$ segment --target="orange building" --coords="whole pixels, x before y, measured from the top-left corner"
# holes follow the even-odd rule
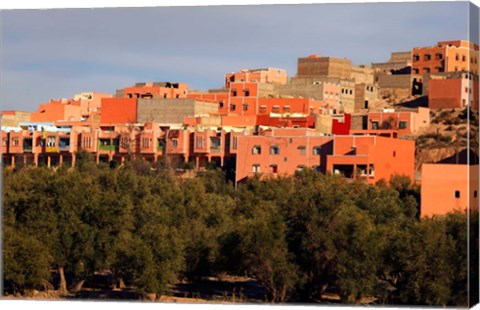
[[[474,74],[478,74],[478,45],[462,40],[455,41],[448,41],[438,42],[435,46],[429,47],[412,48],[412,75],[419,75],[431,73],[443,72],[468,71]]]
[[[91,92],[82,92],[84,93],[75,94],[73,100],[79,100],[80,102],[82,116],[88,116],[94,113],[99,113],[101,106],[101,102],[103,98],[110,98],[113,96],[110,94]]]
[[[367,118],[367,130],[376,130],[387,129],[397,130],[399,135],[409,135],[417,132],[422,128],[430,126],[430,110],[427,108],[419,107],[416,112],[408,111],[396,111],[387,109],[377,112],[369,112]]]
[[[286,84],[288,80],[287,72],[283,69],[271,68],[263,68],[259,69],[244,69],[238,72],[226,74],[225,79],[225,86],[228,90],[233,82],[246,82],[263,83],[282,84]]]
[[[176,82],[149,82],[145,83],[137,83],[133,86],[118,90],[115,97],[122,98],[163,98],[168,99],[183,98],[187,98],[187,89],[188,87],[186,83]]]
[[[430,109],[453,108],[463,108],[470,105],[473,109],[478,111],[479,90],[478,77],[468,73],[463,73],[456,77],[448,77],[440,79],[432,79],[429,81],[428,104]]]
[[[82,115],[81,100],[66,99],[62,99],[58,100],[51,99],[50,102],[40,105],[37,111],[31,113],[31,122],[50,122],[62,120],[73,121],[81,121]]]
[[[413,179],[414,175],[414,141],[402,140],[373,136],[316,136],[313,131],[306,129],[273,129],[267,134],[252,136],[241,136],[237,138],[237,156],[236,183],[256,174],[264,176],[291,175],[296,171],[306,168],[313,168],[319,171],[342,175],[347,178],[365,178],[371,185],[382,179],[389,180],[391,176],[395,174],[406,175]]]
[[[101,101],[101,123],[108,124],[137,123],[137,107],[138,103],[136,98],[103,98]]]
[[[479,184],[478,173],[479,165],[448,164],[422,164],[421,201],[420,211],[421,217],[430,217],[436,215],[443,215],[455,210],[463,211],[470,209],[478,208],[479,201],[478,194]]]

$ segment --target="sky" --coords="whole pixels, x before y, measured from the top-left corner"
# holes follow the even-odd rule
[[[90,91],[110,93],[138,82],[155,81],[187,82],[190,88],[203,90],[222,87],[225,73],[248,68],[274,67],[286,69],[289,76],[296,75],[297,58],[315,54],[350,59],[355,65],[387,61],[392,51],[407,51],[414,47],[434,45],[438,41],[468,39],[469,2],[406,2],[402,3],[356,3],[226,6],[58,9],[42,10],[1,10],[1,28],[0,110],[35,111],[40,103],[48,102],[52,98],[70,98],[77,93]]]

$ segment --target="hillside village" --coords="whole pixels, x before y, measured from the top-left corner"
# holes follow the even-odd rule
[[[296,171],[312,168],[322,173],[338,174],[348,179],[362,179],[372,185],[382,180],[389,181],[394,174],[407,176],[421,187],[422,200],[420,210],[422,217],[443,214],[456,209],[465,210],[469,201],[472,206],[478,205],[478,174],[472,186],[468,186],[469,169],[478,169],[478,45],[465,41],[444,41],[428,47],[416,47],[406,51],[392,52],[389,61],[356,66],[349,60],[330,56],[312,55],[298,58],[297,72],[290,77],[284,69],[270,68],[246,69],[224,75],[224,88],[205,91],[191,90],[185,82],[144,82],[119,89],[113,94],[83,92],[66,99],[53,99],[40,105],[36,111],[1,111],[2,165],[6,167],[39,166],[57,167],[61,165],[75,166],[77,151],[84,150],[92,154],[97,162],[121,164],[130,159],[141,158],[151,162],[167,160],[180,177],[190,177],[213,166],[222,168],[234,183],[238,184],[256,175],[262,178],[293,175]]]

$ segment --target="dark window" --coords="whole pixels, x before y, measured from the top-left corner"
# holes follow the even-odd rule
[[[322,155],[323,151],[322,147],[318,146],[314,147],[313,148],[313,155]]]
[[[413,61],[419,61],[420,58],[419,55],[413,55]]]
[[[456,190],[458,191],[455,191],[455,198],[460,198],[460,191]]]
[[[273,155],[278,155],[279,153],[279,147],[277,146],[271,146],[270,149],[270,154]]]
[[[425,54],[424,56],[424,60],[427,61],[429,61],[431,59],[431,55],[429,54]]]
[[[400,121],[399,126],[400,129],[404,129],[407,128],[408,122],[406,121]]]
[[[372,129],[376,130],[376,128],[377,130],[379,126],[379,122],[375,121],[373,122],[372,123]]]
[[[261,154],[261,146],[256,145],[256,147],[255,145],[252,149],[252,154]]]
[[[223,108],[224,106],[224,101],[222,100],[223,101],[219,101],[219,108]]]
[[[244,103],[242,107],[243,107],[243,111],[247,111],[248,109],[248,104],[246,104]]]
[[[305,150],[306,150],[305,146],[300,146],[297,148],[299,151],[300,155],[304,155],[306,154]]]
[[[278,166],[276,165],[270,165],[270,171],[273,173],[277,173],[278,171]]]
[[[475,190],[474,193],[474,198],[477,198],[478,192],[477,194],[477,190]]]

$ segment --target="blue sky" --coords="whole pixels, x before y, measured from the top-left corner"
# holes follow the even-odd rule
[[[356,65],[387,61],[392,51],[406,51],[418,46],[428,46],[443,40],[468,39],[468,2],[412,2],[410,3],[322,4],[186,7],[27,10],[5,10],[0,12],[2,23],[1,51],[2,55],[0,109],[34,111],[40,103],[46,102],[51,98],[68,98],[79,92],[90,91],[113,93],[117,89],[142,81],[186,81],[192,89],[218,88],[222,86],[224,74],[244,68],[272,67],[285,68],[290,76],[295,75],[297,58],[313,54],[350,58]]]

